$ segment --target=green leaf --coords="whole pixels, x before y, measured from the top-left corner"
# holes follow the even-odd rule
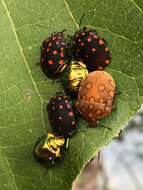
[[[143,5],[142,0],[79,0],[44,0],[25,0],[1,0],[0,3],[0,117],[0,186],[2,190],[42,190],[46,189],[53,190],[67,190],[71,188],[72,181],[74,180],[88,160],[102,147],[109,143],[113,137],[135,113],[141,105],[143,100]],[[87,13],[81,25],[93,26],[98,31],[99,35],[108,41],[112,56],[112,62],[107,70],[112,75],[116,82],[117,88],[121,93],[118,98],[116,111],[112,112],[109,118],[109,125],[113,130],[108,130],[100,127],[92,129],[86,127],[87,124],[82,120],[79,125],[80,130],[70,141],[70,145],[69,150],[65,153],[65,157],[63,163],[55,168],[49,169],[45,174],[45,168],[36,162],[33,157],[33,146],[36,140],[39,136],[43,135],[49,126],[48,121],[47,114],[45,109],[47,100],[59,90],[59,85],[46,78],[39,67],[36,63],[39,62],[40,50],[40,45],[43,39],[47,37],[51,31],[58,31],[66,29],[69,34],[73,34],[78,28],[78,24],[83,13]],[[44,25],[47,30],[38,26],[38,24]]]

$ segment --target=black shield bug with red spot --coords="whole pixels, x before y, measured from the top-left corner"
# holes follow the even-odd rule
[[[53,129],[56,134],[56,135],[60,135],[65,137],[66,138],[70,137],[71,136],[75,133],[76,129],[76,119],[74,111],[72,105],[71,105],[69,97],[62,94],[60,94],[55,96],[54,96],[50,99],[48,104],[47,107],[48,114],[50,123]]]
[[[66,59],[66,53],[67,45],[63,37],[64,30],[60,32],[54,33],[49,37],[42,42],[41,53],[40,64],[43,71],[47,77],[52,78],[57,78],[62,72],[62,70],[64,66]]]
[[[110,62],[111,58],[109,50],[104,39],[99,38],[98,34],[97,33],[94,29],[89,29],[85,27],[82,28],[84,29],[77,31],[74,35],[74,36],[71,41],[72,51],[76,60],[84,61],[82,62],[88,67],[86,68],[90,71],[99,70],[103,70]]]

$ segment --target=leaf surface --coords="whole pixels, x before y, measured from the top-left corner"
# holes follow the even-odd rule
[[[143,4],[141,0],[77,0],[44,0],[37,1],[33,0],[1,0],[0,3],[0,113],[1,117],[0,122],[0,186],[2,190],[43,190],[47,189],[52,190],[59,190],[70,189],[73,181],[90,158],[102,147],[109,143],[115,135],[134,114],[141,106],[143,99]],[[99,35],[107,40],[112,54],[112,62],[106,70],[112,75],[116,82],[117,90],[121,92],[118,98],[116,111],[112,112],[108,120],[112,130],[108,130],[103,128],[96,128],[92,129],[86,127],[87,123],[81,119],[79,126],[80,130],[70,141],[70,146],[66,153],[62,164],[45,172],[45,168],[34,161],[33,154],[33,146],[37,138],[45,133],[48,128],[50,128],[45,108],[47,100],[59,90],[60,86],[45,77],[40,68],[36,63],[39,62],[40,52],[40,47],[42,40],[48,36],[51,31],[58,31],[66,29],[69,34],[73,34],[77,30],[80,19],[84,13],[87,13],[81,25],[94,27],[98,31]],[[46,29],[38,26],[38,24],[43,25],[48,28]]]

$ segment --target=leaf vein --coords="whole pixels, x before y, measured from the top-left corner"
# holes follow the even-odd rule
[[[131,0],[131,1],[142,14],[143,14],[143,9],[142,11],[141,7],[139,7],[139,5],[134,1],[136,0]]]
[[[1,148],[1,152],[4,159],[5,160],[8,167],[13,180],[14,185],[16,189],[17,190],[18,190],[18,188],[15,178],[13,174],[12,169],[9,162],[4,153]]]
[[[69,6],[67,2],[67,0],[64,0],[64,2],[66,6],[71,17],[74,23],[77,28],[78,29],[79,29],[79,25],[77,23],[75,18],[72,13],[72,11],[71,11]]]

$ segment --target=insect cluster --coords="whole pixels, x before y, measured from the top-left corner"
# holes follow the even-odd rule
[[[52,35],[42,42],[40,64],[46,76],[51,79],[60,81],[61,85],[63,88],[64,92],[58,93],[50,99],[47,108],[48,116],[51,127],[51,132],[49,132],[37,141],[34,148],[35,159],[42,163],[46,163],[49,167],[59,162],[62,158],[62,153],[66,147],[67,141],[77,130],[77,125],[78,117],[81,116],[93,126],[97,126],[100,119],[109,115],[112,110],[115,96],[115,83],[111,75],[104,71],[105,66],[109,65],[111,58],[107,43],[104,39],[100,38],[96,31],[92,29],[84,27],[78,31],[68,40],[64,38],[64,31],[50,34]]]

